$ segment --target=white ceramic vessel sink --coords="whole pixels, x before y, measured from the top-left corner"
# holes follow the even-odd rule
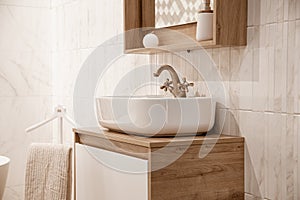
[[[213,127],[215,119],[215,103],[211,98],[205,97],[177,98],[157,96],[145,96],[141,97],[101,97],[96,99],[98,121],[101,126],[115,131],[152,137],[165,136],[173,136],[178,134],[183,135],[190,135],[198,133],[204,133],[208,131]]]

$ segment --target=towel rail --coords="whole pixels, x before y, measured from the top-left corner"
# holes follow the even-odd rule
[[[25,130],[27,133],[37,129],[42,126],[49,123],[50,122],[56,119],[58,119],[58,131],[59,135],[58,140],[60,141],[58,141],[61,145],[63,142],[63,120],[65,120],[69,123],[74,126],[76,125],[74,121],[73,121],[71,117],[69,117],[66,113],[66,109],[64,106],[60,105],[59,105],[55,107],[55,111],[53,115],[47,119],[40,122],[34,125],[29,127]]]

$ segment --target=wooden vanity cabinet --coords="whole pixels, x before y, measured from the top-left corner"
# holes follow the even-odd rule
[[[117,200],[121,199],[140,200],[234,200],[244,199],[244,138],[224,135],[218,136],[217,135],[175,138],[147,138],[100,130],[101,129],[75,129],[75,178],[76,194],[77,200],[94,200],[98,199],[105,200]],[[210,152],[202,158],[204,152]],[[138,173],[129,173],[134,172],[140,171]]]

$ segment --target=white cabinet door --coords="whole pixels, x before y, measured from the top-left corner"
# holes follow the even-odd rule
[[[116,153],[82,145],[76,143],[76,194],[77,200],[148,200],[148,179],[147,173],[148,161]]]

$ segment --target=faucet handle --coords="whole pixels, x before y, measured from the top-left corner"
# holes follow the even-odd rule
[[[172,88],[174,87],[170,85],[174,83],[167,78],[166,80],[160,88],[161,89],[162,89],[166,92],[169,90],[172,92],[174,88]]]
[[[190,86],[193,87],[194,85],[195,84],[191,82],[190,84],[186,79],[186,77],[184,77],[183,78],[182,77],[183,83],[179,83],[179,89],[184,92],[189,92],[188,86],[189,88]]]

